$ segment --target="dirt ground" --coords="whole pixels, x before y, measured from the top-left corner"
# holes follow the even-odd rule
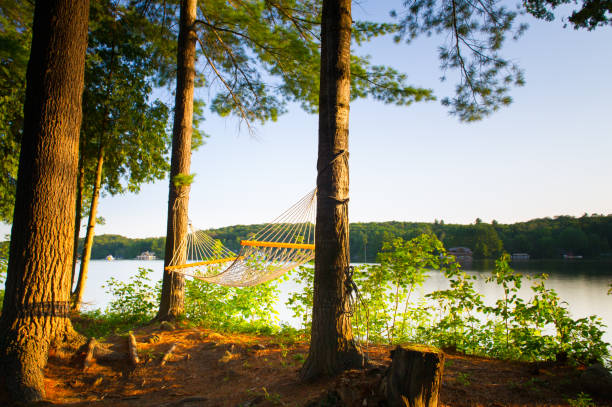
[[[129,361],[126,336],[110,338],[102,344],[117,354],[126,358],[107,362],[97,360],[84,370],[83,365],[85,354],[71,355],[51,354],[45,373],[47,398],[45,405],[72,406],[269,406],[302,406],[323,398],[332,390],[350,384],[357,393],[364,383],[374,383],[372,377],[390,363],[389,354],[391,346],[370,346],[366,352],[373,365],[380,367],[362,371],[350,371],[337,378],[305,384],[298,381],[298,372],[308,352],[307,342],[290,343],[279,338],[239,334],[221,334],[199,328],[180,328],[167,332],[158,327],[148,327],[135,332],[140,362],[134,369]],[[578,385],[579,369],[549,364],[533,364],[503,361],[447,353],[440,398],[441,406],[551,406],[570,405],[569,399],[576,400],[581,390]],[[161,363],[163,356],[174,343],[175,348],[165,365]],[[594,399],[594,405],[612,406],[611,401]]]

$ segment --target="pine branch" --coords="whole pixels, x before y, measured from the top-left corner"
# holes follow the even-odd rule
[[[206,49],[204,45],[199,37],[197,37],[197,41],[198,41],[202,49],[204,55],[208,63],[211,67],[215,73],[217,78],[221,81],[230,94],[235,103],[239,110],[242,117],[245,121],[249,130],[249,133],[254,134],[249,118],[244,110],[243,105],[238,98],[216,67],[213,61],[208,56],[206,53]]]

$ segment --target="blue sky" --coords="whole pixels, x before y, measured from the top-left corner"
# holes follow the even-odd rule
[[[562,20],[548,23],[525,16],[530,27],[519,41],[506,43],[503,54],[520,65],[525,71],[526,86],[512,90],[513,104],[481,122],[463,125],[438,102],[419,103],[408,107],[396,107],[369,100],[352,102],[350,117],[350,221],[355,222],[380,221],[433,221],[441,218],[447,223],[471,223],[478,217],[489,223],[492,219],[506,223],[564,214],[580,216],[584,213],[612,213],[612,80],[612,30],[608,27],[591,32],[563,28]],[[276,122],[257,126],[256,137],[251,137],[237,119],[208,116],[202,128],[212,136],[192,157],[192,172],[197,174],[191,191],[190,216],[195,225],[204,228],[270,221],[314,187],[317,144],[317,116],[304,113],[298,106],[290,106],[289,112]],[[102,198],[98,214],[106,219],[106,225],[96,227],[96,234],[114,233],[135,238],[165,235],[168,189],[168,180],[144,186],[140,194]],[[434,89],[438,99],[451,94],[453,83],[441,83],[437,50],[441,37],[420,38],[411,45],[395,44],[388,38],[378,39],[355,53],[372,55],[373,63],[390,65],[408,74],[410,84]],[[390,9],[399,5],[396,1],[363,0],[353,6],[354,18],[384,19]]]

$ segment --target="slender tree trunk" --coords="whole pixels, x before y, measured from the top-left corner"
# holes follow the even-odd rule
[[[189,185],[177,181],[177,175],[190,175],[191,145],[193,118],[193,104],[195,69],[196,34],[193,27],[196,17],[196,8],[197,0],[181,0],[177,61],[177,87],[176,92],[169,193],[166,243],[164,261],[166,267],[174,257],[175,261],[182,262],[186,261],[186,252],[176,253],[176,248],[187,234],[188,222],[188,215]],[[181,275],[164,270],[160,308],[156,320],[173,320],[180,316],[184,313],[184,279]]]
[[[96,220],[97,208],[99,200],[104,159],[104,146],[101,145],[98,151],[97,164],[95,176],[95,181],[93,190],[88,221],[79,274],[77,285],[74,292],[73,299],[72,308],[75,312],[80,310],[81,303],[88,272],[88,267],[91,256]]]
[[[309,355],[301,371],[301,379],[308,380],[321,376],[335,375],[343,370],[362,366],[363,358],[356,348],[353,338],[349,317],[348,295],[345,286],[346,275],[349,265],[349,233],[348,210],[349,184],[348,159],[348,144],[350,83],[351,0],[323,0],[319,118],[319,143],[317,168],[318,172],[317,182],[318,192],[316,228],[316,246],[312,328]]]
[[[109,106],[113,88],[112,81],[115,68],[114,63],[116,56],[114,40],[111,47],[111,55],[110,68],[106,80],[106,93],[109,99],[105,105],[102,127],[98,136],[98,144],[99,142],[96,170],[89,215],[79,274],[77,285],[72,296],[72,308],[75,312],[80,310],[81,303],[88,272],[88,267],[91,255],[96,221],[96,216],[101,186],[105,152],[104,144],[107,130],[110,119]],[[81,138],[82,144],[85,136],[82,133]],[[78,235],[75,239],[78,247]],[[115,30],[116,21],[112,25]]]
[[[51,343],[63,340],[74,333],[68,317],[70,269],[72,259],[79,131],[81,122],[81,102],[84,80],[84,68],[89,8],[89,0],[47,0],[36,2],[30,59],[28,64],[24,122],[5,296],[0,324],[0,371],[9,393],[15,401],[34,401],[44,398],[43,370]]]
[[[81,221],[81,216],[83,200],[84,180],[84,169],[82,141],[80,139],[80,146],[79,150],[80,152],[78,164],[77,187],[76,198],[75,219],[73,251],[72,268],[70,289],[71,291],[74,285],[78,250]]]

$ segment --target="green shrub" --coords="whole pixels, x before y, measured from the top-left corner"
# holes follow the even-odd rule
[[[87,337],[102,338],[112,335],[126,333],[134,328],[140,322],[134,322],[133,319],[115,314],[109,314],[97,309],[83,312],[77,317],[72,319],[73,327],[79,332]]]
[[[10,241],[6,241],[0,242],[0,285],[3,285],[5,282],[8,264],[9,246]],[[4,296],[5,290],[0,288],[0,313],[1,313],[3,305]]]
[[[304,331],[308,333],[310,332],[312,316],[313,301],[314,267],[311,265],[305,265],[300,267],[287,273],[287,277],[292,279],[303,287],[301,291],[291,293],[286,303],[287,308],[293,311],[294,317],[300,320]]]
[[[159,282],[152,286],[150,275],[154,272],[151,269],[139,268],[137,274],[129,278],[127,282],[119,281],[112,277],[106,283],[107,293],[111,294],[113,297],[107,308],[105,315],[111,318],[135,324],[147,322],[153,318],[160,302],[161,290],[161,283]]]
[[[383,244],[383,252],[379,254],[380,265],[364,265],[354,271],[353,279],[360,295],[354,300],[353,331],[357,338],[378,343],[420,342],[457,350],[461,352],[517,360],[551,360],[562,358],[575,363],[586,364],[596,361],[604,361],[609,358],[609,345],[602,340],[605,327],[597,316],[577,319],[571,317],[567,303],[561,300],[555,291],[545,286],[546,275],[527,279],[533,293],[530,299],[519,298],[518,292],[526,278],[509,267],[507,253],[496,261],[494,272],[484,283],[498,285],[504,294],[491,305],[485,305],[484,297],[473,288],[478,277],[465,274],[451,256],[447,255],[441,242],[434,235],[423,235],[411,240],[391,239]],[[304,285],[304,290],[290,296],[287,305],[302,322],[309,329],[312,306],[313,268],[303,267],[295,275],[298,282]],[[419,301],[414,301],[432,270],[441,270],[450,287],[423,295]]]
[[[75,329],[86,336],[99,338],[114,334],[124,333],[137,326],[149,322],[154,316],[158,306],[161,292],[161,286],[159,282],[152,286],[150,275],[154,271],[150,269],[139,268],[137,273],[125,282],[112,278],[105,282],[106,292],[112,295],[112,299],[104,312],[97,309],[90,311],[83,312],[72,321]]]
[[[196,279],[188,279],[185,283],[185,316],[191,323],[219,330],[265,333],[271,334],[288,328],[279,326],[277,312],[274,308],[279,293],[277,281],[246,288],[232,288],[204,282]],[[106,282],[107,292],[113,297],[104,313],[98,310],[83,313],[84,321],[76,322],[82,332],[96,336],[105,336],[110,333],[115,333],[129,330],[133,326],[146,323],[154,317],[160,301],[161,283],[152,284],[150,276],[154,270],[139,268],[138,273],[125,282],[112,278]],[[96,320],[97,324],[90,324],[90,320]]]
[[[583,364],[609,359],[609,345],[602,340],[605,327],[597,316],[573,320],[566,304],[555,291],[545,286],[546,275],[528,279],[533,295],[528,299],[519,298],[518,291],[526,278],[510,269],[507,254],[496,261],[495,270],[485,283],[500,286],[504,295],[491,305],[485,305],[484,297],[473,288],[477,278],[462,271],[452,256],[447,255],[441,242],[434,235],[423,235],[411,240],[393,239],[385,243],[379,257],[380,265],[369,265],[354,269],[353,278],[359,294],[354,300],[352,324],[356,338],[379,343],[420,342],[449,348],[469,354],[482,354],[500,358],[523,360],[550,360],[561,357]],[[279,326],[278,314],[274,307],[279,295],[278,280],[246,288],[232,288],[190,279],[185,284],[185,316],[192,323],[218,330],[273,334],[281,332],[294,340],[302,334],[293,328]],[[159,303],[161,288],[159,282],[153,286],[149,277],[153,270],[141,269],[126,283],[111,278],[107,283],[108,291],[113,297],[105,313],[94,311],[84,315],[97,324],[83,324],[82,328],[98,336],[130,329],[133,325],[142,324],[152,319]],[[301,322],[306,335],[310,327],[313,299],[313,266],[306,265],[283,277],[286,281],[290,275],[303,287],[300,291],[290,294],[286,305]],[[421,288],[432,270],[441,270],[450,287],[423,295]]]
[[[194,323],[214,329],[236,331],[234,330],[267,333],[271,333],[278,329],[278,313],[274,308],[279,292],[277,281],[268,282],[251,287],[239,288],[227,287],[205,282],[197,279],[186,280],[185,289],[185,315],[187,319]]]

